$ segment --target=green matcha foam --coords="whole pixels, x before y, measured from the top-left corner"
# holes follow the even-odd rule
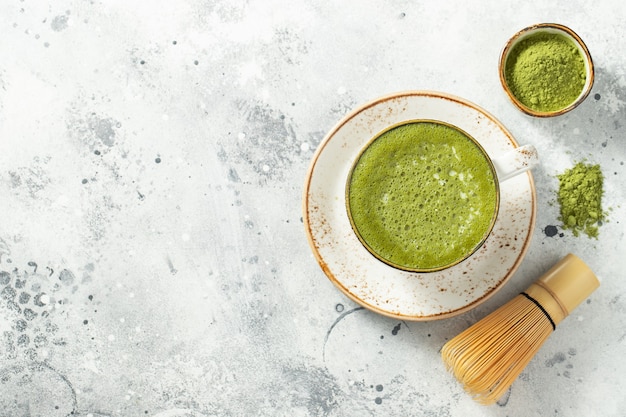
[[[377,257],[400,268],[412,270],[430,270],[444,267],[460,261],[481,245],[490,229],[497,210],[498,198],[497,182],[491,163],[478,145],[460,130],[435,121],[415,121],[395,127],[385,132],[370,143],[356,161],[347,186],[347,203],[353,227],[362,241]]]

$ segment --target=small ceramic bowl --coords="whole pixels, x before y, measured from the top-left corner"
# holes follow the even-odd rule
[[[511,37],[504,47],[500,56],[499,65],[499,75],[501,83],[506,93],[513,104],[526,114],[537,117],[549,117],[561,115],[572,110],[580,104],[589,94],[593,85],[594,79],[594,68],[591,56],[586,46],[580,37],[572,30],[564,25],[553,23],[541,23],[523,29]],[[518,43],[532,36],[543,32],[551,34],[555,33],[562,35],[571,40],[581,53],[584,63],[586,75],[585,83],[579,95],[572,102],[560,109],[545,111],[534,109],[521,102],[515,95],[508,84],[506,71],[507,61],[511,52]]]

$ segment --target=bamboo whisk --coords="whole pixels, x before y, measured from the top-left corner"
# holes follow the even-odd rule
[[[442,349],[442,357],[447,368],[476,400],[483,404],[493,404],[501,397],[530,361],[547,338],[561,321],[599,286],[599,281],[591,270],[576,255],[568,254],[524,292],[514,298],[446,343]]]

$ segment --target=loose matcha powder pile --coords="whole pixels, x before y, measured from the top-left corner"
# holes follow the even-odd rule
[[[574,236],[578,236],[582,232],[590,237],[597,238],[599,233],[598,229],[606,215],[602,208],[601,202],[603,193],[603,175],[599,165],[593,165],[580,162],[573,167],[564,171],[561,175],[557,175],[559,182],[558,201],[560,205],[560,218],[564,229],[571,229]]]

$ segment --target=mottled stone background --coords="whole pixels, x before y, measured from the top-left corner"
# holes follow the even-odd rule
[[[626,275],[624,192],[626,145],[626,29],[621,1],[364,1],[188,0],[173,1],[3,0],[0,9],[0,416],[163,417],[256,416],[622,416],[626,414]],[[499,293],[475,310],[452,319],[425,323],[402,322],[378,316],[349,301],[328,281],[313,258],[304,234],[301,206],[303,181],[313,154],[326,132],[353,107],[384,94],[409,89],[437,90],[467,98],[493,113],[522,142],[536,145],[544,162],[534,173],[538,198],[538,216],[531,247],[519,271]],[[438,351],[447,340],[512,297],[568,252],[579,254],[603,279],[602,287],[563,323],[499,404],[486,408],[474,403],[443,368]],[[513,108],[501,89],[497,73],[498,56],[509,35],[531,24],[548,21],[566,24],[584,38],[595,60],[596,82],[589,98],[577,110],[556,119],[531,119]],[[582,159],[602,166],[609,218],[596,241],[561,229],[556,201],[557,174]]]

